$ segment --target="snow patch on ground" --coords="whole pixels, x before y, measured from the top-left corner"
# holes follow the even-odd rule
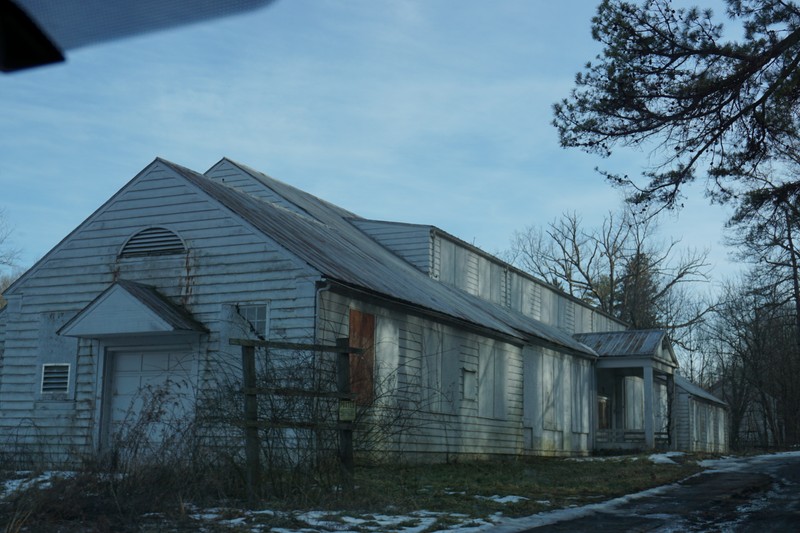
[[[440,519],[447,519],[449,530],[464,533],[510,533],[529,528],[551,525],[566,520],[583,517],[599,511],[612,511],[619,506],[642,498],[659,494],[676,485],[672,484],[654,488],[603,502],[543,512],[525,518],[508,518],[499,513],[479,519],[453,513],[438,513],[427,511],[418,511],[403,515],[368,514],[360,516],[351,516],[343,512],[317,511],[297,513],[274,511],[269,509],[252,511],[222,508],[199,509],[187,506],[188,516],[198,522],[198,528],[216,527],[253,533],[271,532],[286,533],[317,533],[321,531],[393,533],[420,533],[430,529]],[[727,472],[740,470],[754,464],[765,464],[776,460],[776,456],[800,457],[800,451],[789,452],[744,458],[740,457],[726,457],[698,462],[708,472]],[[67,472],[46,472],[36,475],[31,472],[19,472],[17,478],[0,482],[0,499],[7,498],[15,492],[36,486],[47,487],[55,477],[62,477],[74,474]],[[682,456],[682,451],[648,455],[648,460],[658,464],[676,464],[673,458]],[[291,528],[272,527],[260,522],[268,517],[281,517],[289,519],[297,525]],[[509,504],[528,499],[521,496],[509,495],[475,496]],[[577,461],[606,460],[618,461],[638,459],[634,457],[608,457],[573,458]],[[552,505],[549,500],[538,500],[541,505]],[[678,526],[674,531],[682,530]],[[757,506],[758,502],[749,504]]]
[[[728,456],[717,459],[699,461],[698,465],[705,469],[706,472],[725,472],[738,471],[749,465],[764,465],[775,462],[776,458],[787,457],[797,458],[800,457],[800,451],[793,451],[747,457],[738,457]]]
[[[513,503],[517,503],[521,501],[526,501],[530,499],[522,496],[516,496],[512,495],[506,496],[494,495],[492,496],[475,496],[475,498],[489,500],[498,503],[504,504]]]
[[[579,462],[619,462],[627,460],[636,460],[636,457],[629,456],[623,455],[622,456],[616,455],[603,455],[601,456],[570,457],[565,458],[566,461]]]
[[[74,476],[74,472],[54,471],[46,471],[34,476],[34,472],[26,471],[20,471],[15,473],[15,479],[11,479],[0,482],[0,500],[7,498],[17,491],[23,491],[35,487],[45,489],[50,487],[53,479],[57,477],[66,478]]]
[[[671,458],[685,455],[684,452],[665,452],[667,453],[654,454],[650,455],[648,459],[655,464],[666,464],[677,465],[678,463]]]

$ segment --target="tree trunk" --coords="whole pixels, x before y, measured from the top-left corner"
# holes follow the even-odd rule
[[[796,356],[800,356],[800,272],[798,269],[798,263],[797,252],[793,243],[792,220],[788,210],[785,215],[786,219],[787,240],[790,256],[790,262],[792,271],[793,293],[795,308],[795,344],[797,348]]]

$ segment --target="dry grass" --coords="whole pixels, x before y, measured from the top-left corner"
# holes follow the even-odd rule
[[[478,519],[500,512],[507,516],[522,516],[566,506],[600,501],[684,478],[699,470],[696,462],[687,458],[681,465],[657,465],[643,457],[632,456],[621,459],[583,461],[541,458],[432,465],[385,465],[357,468],[353,492],[343,493],[335,487],[320,484],[299,488],[294,495],[260,502],[259,507],[285,512],[259,518],[259,523],[290,528],[293,513],[314,509],[365,517],[375,514],[403,515],[420,510],[445,513],[430,531],[446,527],[452,515],[459,514]],[[159,468],[130,471],[126,479],[115,478],[94,470],[54,479],[46,485],[19,491],[0,503],[0,531],[176,531],[197,525],[186,511],[198,505],[230,508],[234,516],[241,505],[241,491],[219,491],[223,484],[230,488],[230,474],[181,470],[170,472]],[[499,503],[490,496],[522,496],[518,502]],[[216,477],[226,478],[227,483],[212,482]]]
[[[462,513],[474,517],[484,517],[496,512],[502,512],[508,516],[523,516],[550,509],[599,501],[679,480],[700,470],[695,461],[685,461],[680,465],[656,465],[644,457],[630,456],[618,460],[582,461],[548,458],[528,458],[511,461],[473,462],[438,465],[361,468],[356,475],[357,488],[349,504],[362,506],[362,510],[381,511],[390,506],[401,513],[421,509],[436,511]],[[518,496],[524,498],[515,503],[502,503],[492,500],[492,496]]]

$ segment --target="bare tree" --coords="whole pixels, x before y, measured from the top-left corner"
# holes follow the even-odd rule
[[[800,407],[800,387],[796,379],[800,366],[795,352],[793,308],[785,300],[777,286],[763,279],[764,271],[754,270],[739,282],[726,287],[720,302],[705,328],[705,345],[718,355],[717,373],[723,396],[731,407],[731,432],[750,425],[749,432],[757,437],[747,437],[745,432],[730,435],[733,443],[742,437],[745,444],[772,445],[795,445],[800,439],[800,424],[796,416]],[[746,424],[746,417],[754,419],[755,423]]]
[[[545,228],[530,226],[521,231],[515,231],[512,237],[511,248],[506,255],[510,263],[536,276],[573,296],[598,306],[608,313],[612,313],[615,305],[614,296],[618,288],[625,243],[630,233],[628,225],[617,221],[613,213],[609,213],[599,231],[586,231],[582,220],[575,212],[563,214],[560,219],[555,219]]]
[[[19,253],[17,249],[11,247],[8,242],[12,231],[11,227],[7,223],[4,210],[0,209],[0,308],[5,306],[6,302],[2,295],[5,290],[19,277],[20,273],[17,264]]]
[[[687,290],[688,285],[708,281],[707,252],[681,249],[679,240],[659,241],[656,236],[657,228],[655,217],[647,216],[637,218],[636,213],[629,207],[620,214],[608,213],[600,228],[586,228],[578,214],[567,213],[544,228],[531,226],[512,235],[511,249],[505,254],[512,264],[632,325],[637,328],[665,327],[671,330],[675,341],[688,346],[690,337],[683,335],[706,314],[710,306],[697,297],[697,292]]]
[[[800,357],[800,241],[800,200],[790,192],[776,193],[780,187],[772,177],[771,172],[753,177],[761,182],[762,186],[742,196],[737,209],[728,224],[731,234],[728,243],[738,247],[740,259],[750,261],[764,274],[758,278],[765,281],[772,286],[781,286],[785,298],[776,304],[782,305],[791,303],[794,309],[797,351]],[[789,168],[795,176],[800,169],[800,154],[793,154]]]
[[[0,208],[0,268],[5,267],[14,267],[20,253],[17,249],[10,247],[8,240],[9,240],[12,230],[6,219],[5,211]]]

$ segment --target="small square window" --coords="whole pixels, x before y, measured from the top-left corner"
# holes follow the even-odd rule
[[[254,305],[250,304],[238,305],[238,314],[247,321],[255,333],[263,338],[267,338],[268,322],[268,307],[264,304],[258,304]]]
[[[63,394],[67,393],[69,389],[70,369],[70,364],[43,364],[42,371],[41,394]]]
[[[462,388],[463,399],[474,401],[478,399],[478,387],[477,372],[464,368],[462,370]]]

